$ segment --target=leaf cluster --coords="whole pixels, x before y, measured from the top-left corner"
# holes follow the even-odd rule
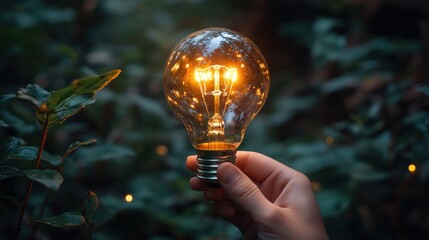
[[[53,92],[49,92],[36,84],[31,84],[27,85],[26,89],[20,89],[15,96],[11,95],[6,95],[1,99],[2,109],[0,116],[2,117],[3,127],[9,127],[16,123],[3,120],[5,116],[14,115],[8,111],[8,104],[15,99],[22,99],[30,102],[33,106],[38,119],[43,129],[43,133],[41,137],[41,142],[38,147],[27,145],[23,139],[15,137],[9,137],[2,142],[2,147],[0,153],[0,181],[9,178],[25,177],[29,179],[29,185],[23,206],[21,206],[21,211],[25,214],[27,203],[31,193],[32,181],[42,184],[48,189],[47,202],[50,192],[57,192],[60,188],[64,181],[63,175],[59,172],[71,154],[81,146],[87,145],[96,142],[92,139],[83,142],[77,141],[69,145],[68,149],[62,156],[50,154],[44,148],[48,130],[52,127],[57,126],[62,123],[68,118],[75,114],[88,105],[95,102],[95,94],[119,75],[120,70],[115,70],[103,74],[74,80],[71,85]],[[87,237],[91,237],[93,224],[92,217],[99,204],[97,196],[90,191],[82,213],[70,212],[65,212],[55,216],[43,218],[43,209],[38,219],[32,220],[17,228],[24,228],[29,225],[33,225],[33,238],[36,231],[37,224],[44,224],[58,228],[85,227]],[[18,161],[35,162],[34,168],[26,168],[17,163]],[[40,160],[45,161],[57,169],[40,169]],[[15,200],[14,196],[3,196],[3,198]],[[21,229],[18,229],[15,236],[19,235]],[[46,202],[39,208],[44,209]]]

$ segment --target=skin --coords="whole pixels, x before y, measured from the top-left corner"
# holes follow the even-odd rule
[[[254,152],[237,151],[237,164],[223,163],[218,168],[218,178],[222,188],[211,188],[203,181],[194,176],[190,180],[190,185],[193,190],[204,192],[205,199],[213,202],[213,213],[235,225],[242,233],[244,239],[282,239],[292,240],[296,239],[303,240],[321,240],[328,239],[309,179],[303,174],[286,166],[267,156]],[[195,172],[197,168],[196,155],[187,157],[186,164],[188,169]]]

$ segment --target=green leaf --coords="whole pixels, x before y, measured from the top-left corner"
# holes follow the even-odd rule
[[[325,143],[319,142],[313,142],[315,143],[299,144],[295,144],[285,149],[288,159],[290,159],[289,164],[291,167],[307,174],[311,174],[322,170],[326,168],[345,168],[351,164],[356,161],[355,156],[351,148],[345,147],[337,146],[339,147],[328,147]]]
[[[321,213],[324,218],[331,217],[336,218],[334,217],[339,217],[348,207],[350,204],[350,196],[340,191],[332,189],[333,190],[323,190],[321,191],[316,193],[316,197],[320,207]]]
[[[7,110],[7,104],[9,100],[13,99],[16,96],[12,94],[6,94],[8,95],[3,95],[0,100],[0,114]],[[0,116],[1,118],[1,114]]]
[[[19,177],[24,175],[24,173],[19,169],[12,166],[6,165],[1,165],[0,168],[0,180],[11,177]]]
[[[78,150],[74,156],[75,159],[81,162],[89,163],[91,162],[103,160],[117,160],[118,163],[124,162],[127,157],[130,157],[135,155],[134,151],[126,147],[118,145],[108,144],[97,144],[99,145],[88,147],[83,147]]]
[[[311,49],[311,54],[316,65],[321,66],[327,63],[327,62],[339,60],[343,54],[346,46],[346,38],[342,35],[338,34],[333,31],[335,27],[342,25],[341,21],[335,19],[325,18],[320,18],[314,22],[313,27],[313,31],[315,35],[315,39],[313,42]]]
[[[79,79],[74,80],[71,85],[67,87],[53,92],[50,97],[48,101],[48,108],[53,110],[65,102],[69,99],[77,95],[85,95],[87,94],[92,95],[96,93],[96,92],[104,87],[114,79],[120,74],[121,70],[114,70],[106,73],[94,76],[86,77]]]
[[[86,106],[95,102],[94,98],[97,91],[103,88],[120,74],[121,70],[114,70],[102,74],[74,80],[69,86],[52,92],[47,101],[47,111],[37,115],[39,120],[43,124],[49,115],[49,126],[50,127],[61,124],[63,122],[68,118],[78,112]]]
[[[12,153],[7,157],[10,159],[21,160],[25,160],[30,161],[35,160],[37,156],[38,148],[34,146],[23,146],[19,147]]]
[[[41,104],[46,102],[50,96],[50,93],[44,89],[40,86],[36,84],[28,84],[26,88],[26,94],[34,99],[37,102],[34,102],[37,107],[40,107]]]
[[[329,147],[325,144],[322,142],[314,141],[316,142],[306,143],[296,143],[291,145],[285,150],[289,155],[294,156],[311,155],[315,156],[319,156],[329,151]]]
[[[32,161],[36,159],[38,151],[38,148],[34,146],[21,146],[16,149],[13,153],[8,156],[9,159],[23,160]],[[43,151],[41,159],[48,162],[53,165],[56,166],[60,165],[63,161],[61,157],[57,155],[53,155],[46,151]]]
[[[58,166],[63,162],[63,158],[61,156],[57,155],[53,155],[48,152],[45,149],[42,154],[42,158],[41,159],[48,162],[52,165],[54,166]]]
[[[369,138],[361,138],[355,143],[353,147],[358,158],[365,161],[375,163],[380,162],[384,163],[389,160],[389,145],[391,140],[391,136],[389,132],[385,131],[377,136]]]
[[[32,125],[28,123],[21,118],[14,114],[8,111],[7,111],[0,113],[3,123],[4,126],[10,127],[18,131],[19,132],[26,134],[31,133],[35,130],[35,127]]]
[[[82,214],[87,222],[92,222],[92,219],[93,215],[97,209],[98,209],[100,204],[97,196],[94,192],[90,191],[88,193],[88,198],[87,198],[83,209]]]
[[[64,157],[68,156],[71,153],[76,150],[80,147],[82,146],[89,145],[96,142],[98,140],[96,139],[91,139],[82,142],[78,141],[76,141],[69,145],[69,146],[66,152],[63,156]]]
[[[359,163],[354,165],[354,166],[349,168],[350,174],[353,179],[357,181],[366,182],[372,182],[376,181],[385,180],[388,176],[387,172],[378,171],[371,166],[371,165],[364,163]]]
[[[9,127],[13,128],[22,133],[30,133],[34,131],[34,126],[30,124],[29,124],[21,118],[16,115],[8,110],[8,103],[11,99],[15,98],[15,94],[9,94],[7,95],[3,95],[1,99],[0,100],[0,122],[2,127]]]
[[[80,227],[84,225],[85,224],[85,220],[83,216],[81,214],[72,212],[65,212],[61,214],[56,216],[40,219],[35,221],[35,223],[40,223],[49,225],[54,227],[63,228],[76,227]]]
[[[293,97],[293,96],[286,97],[282,96],[275,100],[274,107],[275,111],[269,119],[270,124],[278,125],[283,124],[293,118],[297,113],[305,111],[309,109],[314,106],[317,102],[317,98],[315,96],[311,96],[301,97],[297,96]]]
[[[25,170],[23,171],[27,177],[44,185],[49,189],[56,191],[59,189],[63,181],[64,180],[62,176],[58,171],[49,169],[42,170],[38,169],[31,169],[29,170]]]
[[[66,119],[82,110],[85,106],[89,105],[95,102],[94,96],[92,95],[84,94],[86,95],[81,95],[73,96],[68,99],[60,104],[55,108],[55,112],[54,114],[50,114],[50,122],[48,126],[49,127],[51,127],[62,124]],[[43,119],[43,122],[45,118],[46,120],[46,113],[39,114],[38,112],[38,116],[39,120]]]
[[[350,75],[342,75],[342,76],[332,79],[328,81],[321,86],[321,89],[322,93],[326,94],[330,94],[339,91],[349,88],[355,87],[359,83],[360,79],[356,76]]]
[[[8,137],[0,146],[0,163],[1,163],[8,158],[9,155],[15,151],[18,147],[23,145],[25,142],[23,139],[15,137]]]

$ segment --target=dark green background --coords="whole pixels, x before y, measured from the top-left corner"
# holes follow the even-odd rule
[[[266,105],[250,126],[240,149],[261,152],[305,173],[312,181],[330,239],[425,239],[429,234],[429,160],[429,102],[428,98],[429,56],[429,5],[427,1],[381,1],[299,0],[279,1],[173,0],[165,1],[151,0],[19,1],[5,0],[0,3],[0,94],[13,93],[30,83],[36,83],[51,91],[68,85],[73,79],[118,68],[124,70],[120,76],[96,95],[97,102],[70,119],[63,126],[50,130],[46,150],[54,154],[64,154],[69,144],[77,140],[98,139],[97,143],[79,149],[63,164],[61,171],[65,180],[59,191],[51,195],[44,216],[56,215],[66,211],[80,211],[89,189],[100,197],[101,205],[95,215],[94,239],[240,239],[240,234],[232,225],[210,216],[210,205],[201,195],[189,189],[188,178],[193,175],[184,168],[185,157],[195,153],[182,126],[168,108],[162,92],[162,70],[168,54],[177,42],[189,33],[207,27],[227,27],[242,33],[254,41],[265,55],[271,74],[271,89]],[[32,145],[38,145],[41,131],[31,107],[20,102],[11,105],[9,110],[22,120],[0,130],[0,139],[18,135]],[[20,209],[8,199],[0,199],[0,236],[11,238]],[[59,229],[39,225],[38,236],[42,239],[77,239],[83,235],[81,229]],[[0,195],[21,198],[25,195],[26,179],[10,178],[0,181]],[[36,217],[47,190],[36,183],[29,206],[29,213]],[[135,197],[131,204],[122,200],[128,192]],[[412,163],[417,166],[416,173],[410,173],[407,166]],[[32,164],[18,161],[16,165],[25,168]],[[30,227],[22,231],[23,239],[30,234]],[[160,147],[168,149],[167,155],[159,151]],[[42,168],[53,168],[46,163]]]

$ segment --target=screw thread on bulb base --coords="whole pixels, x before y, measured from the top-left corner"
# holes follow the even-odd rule
[[[226,162],[230,162],[234,164],[236,163],[236,150],[198,150],[197,161],[197,167],[198,165],[197,173],[197,177],[205,181],[210,187],[214,187],[218,188],[222,186],[218,183],[217,173],[217,169],[220,164]]]

